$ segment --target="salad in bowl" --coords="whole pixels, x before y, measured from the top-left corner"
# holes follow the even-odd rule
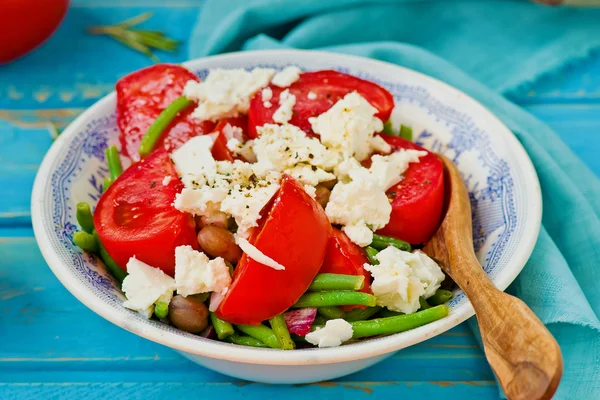
[[[440,222],[444,197],[443,163],[432,153],[410,141],[411,128],[403,125],[395,129],[389,119],[394,106],[393,95],[377,84],[334,70],[304,72],[298,66],[289,66],[278,72],[271,68],[237,69],[211,69],[204,81],[179,65],[160,64],[132,73],[117,82],[117,121],[120,133],[121,155],[115,145],[105,150],[109,174],[92,217],[90,204],[78,203],[78,220],[82,229],[74,234],[74,241],[82,250],[98,254],[122,285],[125,307],[183,330],[240,345],[291,350],[299,346],[333,347],[348,341],[401,332],[446,317],[452,293],[440,288],[445,276],[436,262],[414,247],[427,242]],[[124,171],[121,156],[130,164]]]
[[[88,109],[61,134],[41,164],[32,193],[32,219],[38,245],[52,270],[70,292],[95,312],[124,329],[174,349],[195,362],[223,373],[249,380],[278,383],[303,383],[335,378],[372,365],[398,350],[442,333],[474,314],[463,292],[454,288],[435,262],[420,251],[443,219],[444,171],[436,152],[449,157],[462,172],[472,204],[474,245],[480,264],[498,288],[503,289],[515,278],[531,253],[540,226],[541,202],[536,174],[522,147],[506,127],[479,103],[444,83],[405,68],[363,58],[318,52],[277,50],[228,54],[191,61],[182,66],[160,64],[129,74],[118,81],[115,91]]]

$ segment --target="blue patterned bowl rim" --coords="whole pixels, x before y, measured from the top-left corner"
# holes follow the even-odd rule
[[[184,64],[203,78],[210,68],[247,68],[266,66],[280,69],[288,65],[297,65],[306,70],[335,69],[377,82],[392,92],[397,103],[393,118],[414,124],[417,143],[448,156],[458,165],[468,187],[473,207],[474,243],[480,262],[496,286],[503,290],[516,278],[531,254],[540,229],[542,207],[541,192],[535,169],[521,144],[503,123],[475,100],[447,84],[412,70],[384,62],[354,56],[312,51],[290,50],[271,50],[227,54],[190,61]],[[72,243],[72,235],[76,228],[74,204],[84,198],[94,204],[100,192],[100,183],[107,172],[103,165],[105,148],[116,141],[118,133],[115,115],[116,96],[113,92],[97,102],[71,123],[48,152],[37,174],[32,195],[32,218],[35,235],[45,260],[64,286],[83,303],[95,312],[119,326],[140,336],[183,352],[225,360],[255,364],[288,365],[326,364],[363,359],[392,352],[431,338],[459,324],[474,314],[472,306],[461,290],[450,303],[451,311],[447,318],[410,331],[333,348],[296,350],[291,352],[243,347],[206,339],[145,318],[121,306],[123,297],[112,279],[97,260],[82,253]]]

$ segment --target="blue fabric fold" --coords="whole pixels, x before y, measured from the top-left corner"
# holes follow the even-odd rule
[[[515,134],[531,157],[540,179],[544,204],[543,226],[532,257],[508,291],[525,301],[548,327],[560,343],[565,363],[565,372],[556,399],[585,399],[600,398],[600,218],[600,181],[560,140],[551,129],[503,96],[524,88],[544,75],[555,73],[570,64],[586,57],[600,47],[600,10],[557,8],[550,8],[523,1],[489,1],[347,0],[329,1],[257,0],[209,1],[202,10],[190,41],[190,58],[231,51],[273,48],[292,48],[315,49],[359,55],[398,64],[424,73],[453,85],[476,99],[498,116]],[[477,333],[476,321],[471,318],[470,323]]]

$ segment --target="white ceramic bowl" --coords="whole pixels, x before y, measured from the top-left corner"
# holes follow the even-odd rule
[[[108,145],[118,144],[115,111],[116,96],[114,91],[88,109],[68,127],[50,149],[39,170],[32,193],[32,219],[36,238],[47,263],[66,288],[93,311],[117,325],[140,336],[172,348],[197,363],[222,373],[246,380],[275,383],[304,383],[331,379],[352,373],[380,361],[395,351],[425,340],[450,329],[473,315],[472,306],[460,290],[450,304],[452,310],[449,317],[411,331],[334,348],[287,351],[250,348],[209,340],[145,318],[123,307],[123,295],[98,260],[83,253],[71,241],[76,228],[75,206],[80,200],[96,204],[106,173],[104,152]],[[542,206],[539,183],[531,161],[516,138],[496,117],[467,95],[441,82],[411,70],[386,63],[358,57],[319,52],[285,50],[235,53],[189,61],[186,66],[204,78],[209,68],[223,68],[267,66],[279,68],[292,64],[307,70],[336,69],[376,82],[394,94],[396,105],[393,116],[396,125],[402,122],[413,127],[416,141],[431,150],[445,154],[455,162],[463,174],[472,199],[475,249],[483,267],[498,288],[505,289],[522,269],[531,253],[539,232]]]

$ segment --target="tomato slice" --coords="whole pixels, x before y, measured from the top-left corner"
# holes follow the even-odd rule
[[[364,264],[369,262],[363,249],[351,241],[343,231],[334,228],[331,238],[329,241],[324,261],[319,272],[322,273],[328,273],[352,275],[363,275],[365,278],[365,285],[361,291],[367,293],[372,293],[370,284],[371,280],[371,276],[369,272],[364,269]],[[348,310],[359,307],[365,308],[361,306],[348,306],[343,309]]]
[[[119,266],[125,270],[129,258],[133,256],[150,265],[161,269],[170,276],[174,276],[175,256],[175,247],[182,245],[189,245],[197,249],[198,245],[196,237],[194,220],[191,216],[175,209],[172,204],[177,193],[181,191],[183,186],[166,151],[161,148],[154,152],[146,158],[130,166],[108,189],[101,197],[94,214],[94,222],[99,238],[109,254]],[[172,177],[166,186],[162,183],[165,177]]]
[[[272,201],[272,205],[267,205],[264,210],[267,210],[250,240],[252,244],[265,254],[285,266],[285,270],[275,270],[256,261],[244,254],[236,267],[232,284],[216,312],[219,317],[232,323],[241,324],[258,324],[283,312],[293,305],[307,289],[319,270],[325,256],[327,245],[331,235],[331,226],[321,206],[307,194],[299,183],[289,176],[284,176],[279,190]]]
[[[331,70],[302,73],[299,79],[288,88],[290,92],[296,96],[296,103],[293,108],[293,116],[289,123],[297,126],[308,133],[312,133],[311,125],[308,120],[310,117],[317,116],[328,110],[340,99],[352,91],[356,91],[366,99],[379,111],[376,116],[384,121],[388,120],[394,107],[394,100],[392,94],[382,87],[374,83],[343,73]],[[269,123],[273,123],[273,115],[278,107],[280,93],[285,89],[270,84],[273,94],[270,101],[272,105],[268,108],[263,105],[261,90],[251,100],[249,119],[248,135],[254,139],[257,135],[256,127]],[[310,92],[317,96],[313,99],[307,98]]]
[[[441,221],[444,199],[444,177],[443,164],[434,153],[429,152],[426,156],[420,158],[420,163],[411,163],[405,172],[402,181],[388,190],[387,195],[391,202],[392,209],[390,222],[377,233],[398,238],[413,244],[425,243],[433,236]],[[391,145],[394,150],[405,149],[427,150],[409,141],[398,137],[387,135],[381,135],[387,143]]]
[[[233,127],[237,127],[242,129],[242,137],[238,139],[242,140],[247,131],[248,121],[246,116],[241,116],[239,117],[234,117],[222,119],[216,124],[214,131],[219,133],[218,134],[213,144],[212,153],[214,159],[220,161],[228,161],[233,162],[235,158],[227,146],[228,137],[226,135],[224,129],[227,124]]]
[[[161,112],[165,108],[177,98],[181,96],[185,85],[189,80],[199,80],[197,76],[183,67],[171,64],[158,64],[134,72],[120,79],[116,84],[117,98],[117,123],[121,133],[120,138],[123,154],[135,160],[139,160],[138,148],[142,137]],[[166,129],[157,145],[161,145],[170,150],[176,149],[192,137],[213,131],[214,123],[209,121],[198,122],[189,116],[195,107],[191,106],[180,113]]]

